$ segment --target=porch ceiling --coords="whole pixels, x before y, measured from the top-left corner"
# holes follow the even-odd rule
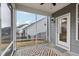
[[[57,3],[56,6],[52,6],[50,7],[50,4],[48,3],[43,4],[45,5],[40,5],[40,3],[17,3],[16,6],[16,8],[20,10],[24,10],[25,11],[26,9],[27,12],[38,13],[39,14],[50,15],[55,12],[70,4],[71,3]],[[52,7],[52,10],[51,8]]]

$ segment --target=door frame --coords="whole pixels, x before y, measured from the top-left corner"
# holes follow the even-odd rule
[[[56,22],[56,46],[60,47],[69,51],[70,51],[70,12],[66,14],[64,14],[55,18]],[[67,26],[67,39],[68,41],[67,46],[62,45],[58,43],[58,25],[57,27],[58,23],[58,18],[62,18],[66,16],[68,16],[69,17],[67,21],[68,25]]]

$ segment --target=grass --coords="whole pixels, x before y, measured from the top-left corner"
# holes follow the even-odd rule
[[[7,44],[0,44],[0,54],[8,47],[9,43],[5,43]]]
[[[26,46],[32,46],[36,44],[40,44],[47,43],[47,41],[41,40],[36,40],[38,41],[32,40],[20,40],[22,41],[17,41],[16,44],[17,48],[23,47]]]
[[[34,40],[29,40],[23,39],[25,40],[20,39],[22,40],[17,40],[16,43],[16,47],[18,48],[28,46],[32,46],[37,44],[41,44],[46,43],[48,42],[44,40],[36,40],[38,41]],[[0,45],[1,52],[2,51],[3,51],[7,48],[10,43],[8,43],[4,44],[6,43]]]

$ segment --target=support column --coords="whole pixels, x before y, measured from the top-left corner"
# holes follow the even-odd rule
[[[35,14],[36,26],[36,45],[37,43],[37,38],[38,40],[37,35],[37,14]]]
[[[50,22],[51,20],[49,16],[48,18],[48,41],[50,42],[51,41],[50,38]]]
[[[15,52],[16,48],[16,10],[14,2],[12,5],[13,7],[13,49]]]
[[[46,17],[46,42],[48,39],[48,17]]]

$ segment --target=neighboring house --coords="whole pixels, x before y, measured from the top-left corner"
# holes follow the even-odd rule
[[[24,32],[25,34],[24,28],[28,26],[28,24],[24,24],[17,26],[17,33],[16,31],[17,36],[16,37],[20,39],[25,38],[26,38]]]
[[[47,26],[47,17],[43,18],[29,25],[25,28],[24,27],[25,32],[25,36],[27,37],[27,39],[31,38],[29,39],[46,39]]]
[[[2,38],[1,42],[3,43],[7,43],[11,42],[11,34],[12,30],[11,32],[11,27],[5,27],[1,29],[1,34]]]

